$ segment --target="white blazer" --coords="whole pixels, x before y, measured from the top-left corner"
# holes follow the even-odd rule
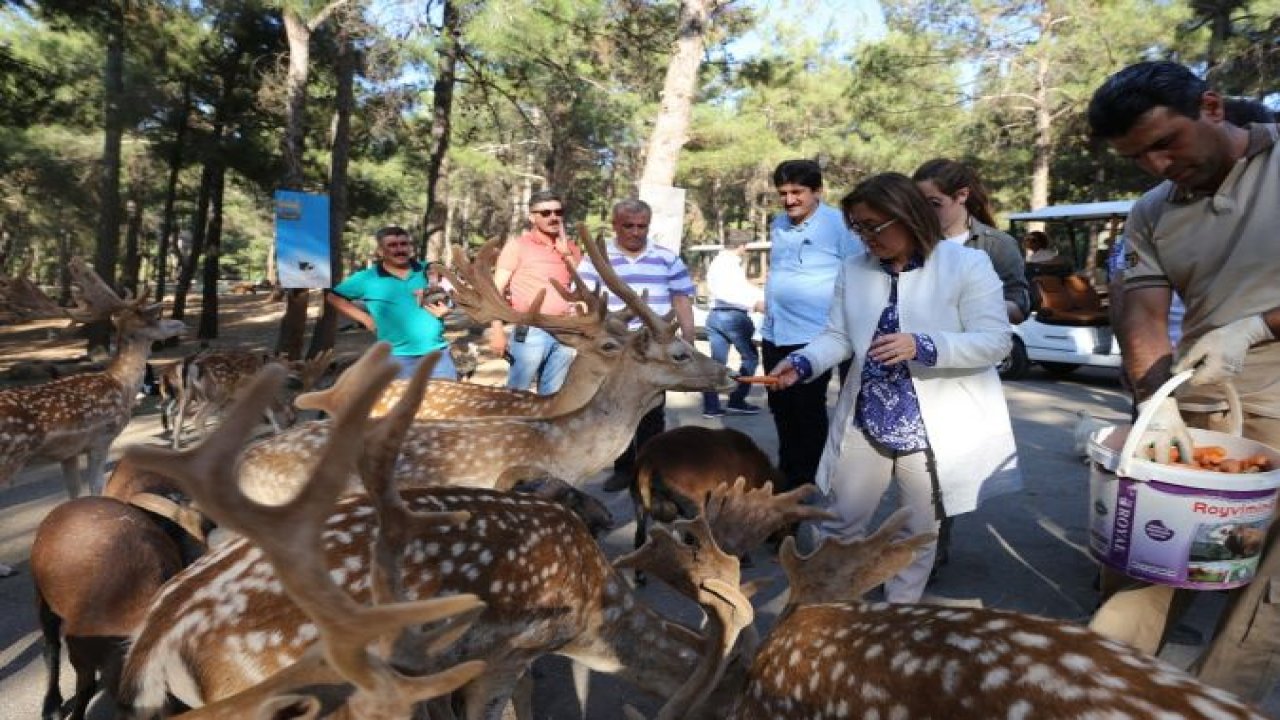
[[[949,242],[940,242],[921,268],[899,275],[898,303],[901,332],[928,334],[937,346],[937,362],[934,368],[912,361],[910,368],[928,438],[936,459],[944,509],[948,516],[970,512],[989,497],[1021,489],[1022,483],[1007,407],[995,366],[1010,352],[1012,340],[1001,284],[986,253]],[[835,286],[835,298],[825,330],[800,352],[811,362],[815,377],[852,355],[855,361],[840,396],[815,482],[826,493],[837,479],[831,476],[851,429],[864,359],[889,296],[891,280],[875,257],[865,252],[845,260]]]

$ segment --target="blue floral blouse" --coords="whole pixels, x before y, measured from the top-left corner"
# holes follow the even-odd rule
[[[863,364],[860,389],[853,420],[855,427],[863,430],[870,438],[888,449],[901,452],[917,451],[927,449],[929,445],[917,395],[912,382],[908,362],[901,362],[887,365],[868,357]],[[891,284],[888,302],[881,315],[872,342],[883,336],[901,332],[898,311],[898,281],[900,273],[895,271],[889,263],[882,261],[880,266],[890,276]],[[928,335],[914,334],[917,362],[930,367],[937,363],[937,347]],[[923,267],[924,259],[918,256],[909,261],[901,272],[909,272]]]

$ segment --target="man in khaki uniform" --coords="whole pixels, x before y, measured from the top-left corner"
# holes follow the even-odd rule
[[[1230,380],[1238,388],[1245,412],[1244,436],[1280,449],[1280,320],[1280,156],[1277,125],[1256,123],[1241,127],[1226,121],[1224,98],[1184,67],[1167,61],[1133,64],[1108,79],[1092,98],[1088,116],[1094,133],[1146,171],[1164,180],[1134,204],[1126,225],[1127,254],[1120,328],[1126,372],[1140,404],[1175,371],[1197,369],[1190,383],[1197,394],[1218,394],[1217,385]],[[1233,593],[1218,630],[1200,664],[1200,678],[1255,701],[1264,698],[1280,674],[1280,552],[1276,548],[1277,527],[1273,526],[1254,582]],[[1158,651],[1176,592],[1172,588],[1141,584],[1104,569],[1104,602],[1090,626],[1151,653]],[[1169,398],[1156,411],[1152,438],[1160,455],[1174,444],[1191,445],[1175,400]],[[1167,317],[1174,291],[1186,301],[1183,332],[1176,354],[1168,339]],[[1211,427],[1219,418],[1202,418]]]

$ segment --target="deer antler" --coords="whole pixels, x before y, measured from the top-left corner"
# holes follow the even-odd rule
[[[324,390],[308,392],[298,395],[294,402],[296,407],[303,410],[321,410],[330,414],[336,414],[338,410],[350,404],[353,397],[360,387],[361,378],[370,373],[375,372],[385,359],[385,355],[375,354],[372,347],[336,379],[333,386]]]
[[[474,261],[469,261],[461,248],[454,248],[454,269],[443,268],[442,272],[454,287],[454,297],[473,320],[483,323],[498,320],[508,323],[538,326],[552,332],[588,334],[598,331],[602,325],[607,306],[602,296],[588,291],[570,263],[566,262],[577,289],[573,293],[554,280],[553,284],[558,293],[568,302],[583,303],[588,311],[580,315],[549,315],[539,312],[545,296],[545,289],[539,292],[526,312],[518,312],[511,307],[493,281],[493,268],[500,251],[499,243],[492,241],[481,248]]]
[[[119,297],[109,285],[79,257],[72,257],[69,264],[73,287],[73,297],[77,307],[66,311],[73,321],[87,323],[104,319],[126,306],[126,302]]]
[[[605,287],[617,297],[656,335],[662,337],[674,336],[676,325],[666,321],[655,313],[640,295],[618,276],[612,266],[602,237],[598,240],[592,240],[584,224],[579,224],[580,241]]]
[[[367,650],[371,642],[401,632],[405,627],[445,619],[484,606],[474,595],[363,607],[331,580],[320,536],[336,500],[361,456],[369,411],[384,386],[395,374],[395,366],[387,361],[390,346],[378,342],[356,365],[364,370],[351,378],[321,457],[308,483],[292,501],[280,506],[260,505],[244,495],[235,479],[235,464],[226,462],[246,445],[250,429],[283,380],[284,368],[271,364],[255,377],[243,400],[235,405],[228,418],[211,437],[194,450],[179,453],[148,447],[132,447],[128,453],[140,468],[164,472],[175,479],[221,525],[243,534],[262,549],[292,600],[320,627],[326,664],[358,689],[350,701],[362,716],[405,716],[413,703],[450,692],[481,673],[483,662],[462,663],[441,674],[409,678],[396,671],[389,662]],[[385,470],[395,458],[387,460],[388,444],[404,433],[394,421],[379,423],[373,433],[377,450],[363,470]],[[400,517],[380,516],[380,529],[389,533]],[[418,402],[426,375],[421,370],[415,376]],[[435,518],[451,525],[458,515],[450,513]],[[419,515],[412,522],[426,522]]]
[[[313,390],[333,362],[334,354],[334,349],[326,349],[310,359],[290,364],[291,368],[298,373],[301,388],[303,392],[308,392]]]
[[[865,593],[897,573],[912,561],[917,551],[933,540],[934,533],[925,533],[897,541],[892,538],[906,525],[908,510],[900,509],[892,515],[871,535],[865,538],[845,540],[827,538],[807,557],[800,556],[791,537],[784,540],[779,552],[779,558],[790,584],[789,607],[813,604],[848,602],[859,600]]]
[[[802,504],[818,491],[816,487],[808,485],[774,496],[771,482],[757,489],[748,489],[746,478],[739,476],[732,485],[717,484],[707,495],[703,513],[719,546],[726,552],[739,557],[759,546],[774,532],[795,522],[830,519],[836,516],[822,508]]]
[[[703,517],[673,523],[671,529],[654,528],[644,546],[614,562],[616,568],[630,567],[651,573],[703,607],[711,621],[705,639],[703,657],[694,673],[668,701],[657,716],[657,720],[670,720],[685,716],[703,701],[720,680],[739,634],[753,623],[754,611],[749,599],[739,588],[740,568],[738,561],[718,547],[709,526]]]

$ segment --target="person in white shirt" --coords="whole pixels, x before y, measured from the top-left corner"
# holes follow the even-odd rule
[[[711,262],[707,274],[707,284],[711,299],[711,307],[706,323],[706,330],[713,360],[727,365],[730,345],[736,349],[741,359],[739,373],[744,376],[754,375],[759,363],[759,355],[753,341],[755,327],[749,313],[764,311],[764,291],[748,280],[743,264],[748,237],[735,237],[727,240],[724,247]],[[729,394],[727,409],[729,414],[758,414],[760,408],[745,401],[752,386],[742,383]],[[703,416],[707,418],[723,417],[726,413],[717,392],[705,392],[703,396]]]

